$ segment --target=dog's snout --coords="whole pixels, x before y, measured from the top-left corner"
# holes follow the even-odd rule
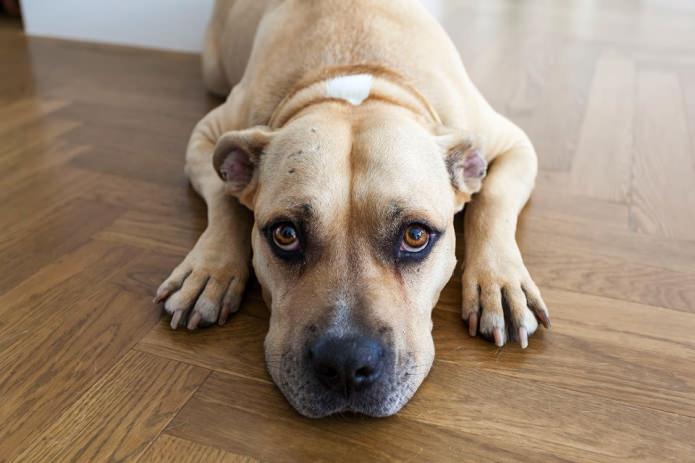
[[[366,336],[357,335],[345,337],[321,337],[310,346],[308,353],[315,376],[326,388],[346,393],[357,392],[375,383],[379,378],[384,368],[384,347],[380,341]]]

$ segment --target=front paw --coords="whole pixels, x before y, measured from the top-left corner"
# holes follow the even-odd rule
[[[531,278],[515,245],[510,249],[488,247],[476,253],[464,265],[462,282],[463,298],[462,317],[468,324],[470,335],[475,337],[477,330],[485,337],[494,341],[496,345],[501,347],[510,339],[519,342],[522,348],[527,348],[528,337],[537,330],[539,321],[546,328],[550,327],[549,313],[538,288]]]
[[[225,323],[230,314],[238,310],[249,275],[249,258],[246,252],[236,253],[230,250],[229,241],[214,239],[206,231],[186,257],[172,272],[170,276],[159,286],[154,301],[155,303],[164,302],[164,309],[171,317],[172,330],[183,324],[191,330],[218,322],[221,326]]]

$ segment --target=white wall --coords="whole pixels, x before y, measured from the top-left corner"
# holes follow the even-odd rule
[[[212,9],[213,0],[21,0],[26,33],[31,35],[55,37],[87,41],[112,43],[150,48],[167,49],[186,51],[200,51],[202,47],[203,34]]]
[[[26,33],[32,35],[54,37],[86,41],[112,43],[142,47],[197,52],[202,49],[203,34],[210,15],[214,0],[21,0]],[[420,0],[439,19],[442,15],[442,0]]]

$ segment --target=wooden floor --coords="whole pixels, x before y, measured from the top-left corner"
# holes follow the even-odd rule
[[[268,316],[255,284],[242,311],[224,328],[172,332],[151,301],[155,287],[187,252],[205,225],[203,204],[188,187],[182,171],[184,148],[193,125],[216,101],[204,93],[197,56],[26,38],[15,24],[0,22],[0,461],[235,461],[239,459],[312,461],[383,460],[444,461],[695,461],[695,4],[689,0],[585,2],[452,0],[436,3],[475,81],[495,106],[525,128],[538,148],[542,170],[532,200],[522,215],[518,237],[527,263],[551,309],[553,329],[533,337],[526,352],[513,344],[500,350],[478,338],[469,338],[459,318],[460,285],[456,274],[433,314],[437,359],[430,375],[412,401],[395,417],[377,420],[345,415],[317,421],[298,417],[273,385],[264,369],[262,346]]]

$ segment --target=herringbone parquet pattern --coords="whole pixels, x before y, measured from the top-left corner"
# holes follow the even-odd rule
[[[521,218],[518,237],[525,259],[552,312],[553,329],[533,337],[526,352],[511,344],[500,350],[478,338],[469,338],[459,318],[460,285],[456,274],[434,312],[437,358],[431,374],[410,404],[398,416],[380,420],[343,416],[317,421],[301,418],[286,403],[265,372],[262,345],[268,315],[255,286],[249,291],[244,308],[228,325],[195,332],[171,331],[151,301],[154,289],[194,243],[205,224],[204,206],[188,186],[182,170],[184,149],[193,124],[217,102],[203,91],[197,56],[40,39],[26,39],[15,24],[0,22],[0,461],[328,461],[412,460],[417,461],[689,461],[695,458],[695,26],[695,5],[690,0],[583,2],[485,0],[435,2],[475,81],[494,106],[524,127],[538,147],[542,169],[536,191]]]

